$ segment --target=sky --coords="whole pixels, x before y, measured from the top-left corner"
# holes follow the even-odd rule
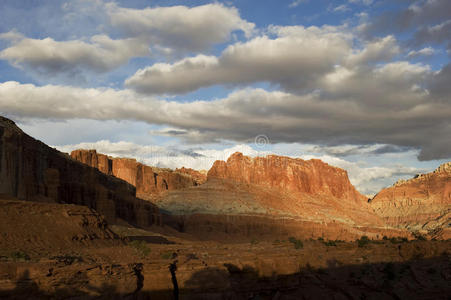
[[[451,158],[451,0],[343,0],[339,1],[303,0],[154,1],[150,0],[115,1],[101,0],[1,0],[0,5],[0,114],[12,119],[28,134],[64,152],[80,148],[94,149],[113,156],[132,157],[149,165],[174,168],[182,166],[208,170],[216,159],[224,160],[236,150],[251,156],[275,154],[305,159],[317,158],[347,170],[351,181],[361,193],[371,195],[401,179],[431,171]]]

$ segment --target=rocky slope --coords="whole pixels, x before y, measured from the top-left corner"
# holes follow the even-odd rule
[[[307,161],[272,155],[265,157],[250,158],[236,152],[226,161],[217,161],[209,171],[206,183],[200,186],[171,191],[156,199],[156,204],[163,210],[171,213],[171,217],[166,217],[166,223],[181,230],[204,237],[209,236],[213,238],[222,232],[241,234],[246,236],[259,235],[273,236],[297,233],[306,238],[323,236],[328,238],[350,240],[363,235],[368,235],[375,238],[395,235],[408,236],[407,232],[386,227],[382,219],[375,214],[367,202],[367,198],[357,192],[350,182],[345,171],[331,166],[318,160]]]
[[[108,227],[104,217],[94,210],[87,207],[70,204],[40,203],[27,201],[20,201],[10,197],[0,196],[0,226],[1,230],[0,237],[0,252],[4,250],[13,251],[11,250],[21,251],[30,255],[42,251],[49,249],[63,249],[67,251],[72,248],[81,248],[88,245],[93,246],[110,246],[123,244],[113,232]],[[1,253],[4,255],[9,253]]]
[[[137,249],[133,245],[97,248],[84,248],[72,254],[33,257],[27,262],[16,262],[10,257],[0,261],[0,298],[5,299],[194,299],[278,299],[282,300],[303,299],[439,299],[448,300],[451,292],[449,281],[451,273],[450,260],[450,241],[427,241],[399,242],[382,241],[377,243],[369,243],[361,248],[356,242],[348,243],[338,242],[332,246],[322,241],[303,241],[303,247],[296,248],[287,239],[272,242],[236,243],[230,244],[207,242],[190,242],[179,240],[173,244],[145,244]],[[140,250],[146,247],[151,250],[147,254]]]
[[[422,174],[412,179],[399,181],[391,187],[382,190],[370,201],[370,205],[374,208],[377,214],[383,218],[390,225],[400,228],[407,228],[412,231],[420,231],[420,233],[427,233],[432,237],[441,238],[451,238],[451,163],[445,163],[432,172],[427,174]]]
[[[68,155],[62,153],[29,136],[17,127],[13,121],[0,116],[0,194],[28,201],[62,203],[83,205],[94,209],[105,216],[109,222],[115,222],[119,219],[123,219],[130,223],[144,226],[161,223],[161,216],[156,206],[148,202],[135,198],[136,190],[133,186],[122,180],[102,173],[96,169],[71,159]]]
[[[198,180],[191,176],[195,171],[190,172],[185,169],[183,172],[175,172],[169,169],[162,169],[148,166],[138,162],[134,159],[126,158],[117,158],[109,157],[103,154],[97,153],[96,150],[85,150],[79,149],[71,152],[71,157],[76,160],[95,168],[106,174],[112,175],[125,181],[136,187],[136,192],[139,197],[150,200],[154,196],[166,191],[178,189],[198,185]]]

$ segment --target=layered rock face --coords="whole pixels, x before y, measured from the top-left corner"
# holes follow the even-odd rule
[[[203,170],[200,171],[189,168],[181,167],[183,168],[177,168],[175,171],[180,173],[189,175],[196,181],[197,185],[199,185],[205,183],[207,179],[207,171]]]
[[[421,231],[429,233],[433,237],[451,238],[451,229],[450,225],[451,217],[451,163],[446,163],[437,168],[434,172],[420,175],[412,179],[399,181],[391,187],[382,190],[370,201],[370,205],[375,209],[376,213],[382,217],[389,225],[401,228],[407,228],[412,231]]]
[[[237,152],[230,156],[227,162],[221,161],[216,161],[208,173],[208,178],[218,178],[231,180],[244,183],[262,185],[268,187],[278,188],[289,191],[314,195],[329,196],[348,201],[361,202],[367,198],[360,194],[349,181],[346,171],[342,169],[328,165],[320,160],[314,159],[308,161],[273,155],[262,157],[251,158]]]
[[[41,202],[68,203],[87,206],[96,210],[105,216],[109,222],[114,222],[119,218],[140,226],[147,226],[162,222],[157,206],[135,197],[136,191],[133,186],[115,177],[106,175],[95,169],[72,159],[67,155],[60,152],[29,136],[20,130],[11,120],[0,117],[0,194],[11,196],[21,200]]]
[[[169,190],[174,190],[197,185],[199,183],[187,173],[177,172],[167,169],[162,169],[148,166],[138,162],[134,159],[124,158],[113,158],[96,152],[96,150],[80,150],[72,151],[71,156],[72,158],[97,169],[106,174],[112,175],[125,181],[136,187],[136,192],[139,197],[150,200],[156,195]]]
[[[174,227],[192,233],[203,230],[201,236],[205,236],[209,232],[241,233],[250,236],[261,233],[274,234],[299,234],[306,238],[323,236],[323,237],[349,240],[365,234],[372,237],[399,235],[409,235],[400,231],[386,228],[382,219],[375,214],[367,202],[367,198],[360,194],[349,181],[346,171],[331,166],[318,160],[307,161],[272,155],[265,157],[250,158],[236,152],[226,161],[217,161],[209,171],[207,182],[201,186],[171,191],[155,201],[159,207],[176,215],[166,219]],[[232,216],[241,216],[233,220]],[[185,217],[189,215],[197,215],[194,217]]]

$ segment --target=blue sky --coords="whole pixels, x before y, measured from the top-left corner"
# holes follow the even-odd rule
[[[361,192],[371,194],[401,178],[409,178],[417,173],[430,171],[451,158],[451,67],[449,61],[451,49],[451,2],[444,0],[399,1],[371,0],[314,1],[310,0],[270,1],[233,0],[227,1],[121,1],[93,0],[53,1],[5,1],[0,2],[0,113],[16,121],[27,133],[64,151],[82,147],[94,148],[112,155],[134,157],[148,164],[171,167],[186,166],[201,169],[209,168],[215,159],[225,159],[235,150],[252,156],[273,153],[308,159],[315,157],[347,170],[351,180]]]

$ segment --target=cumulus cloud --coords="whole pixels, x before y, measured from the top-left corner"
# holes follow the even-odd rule
[[[373,145],[347,145],[327,146],[323,146],[317,145],[313,146],[308,150],[312,152],[323,153],[337,157],[343,157],[355,155],[359,155],[360,156],[365,155],[382,154],[393,153],[397,153],[409,151],[409,148],[392,145],[375,144]]]
[[[180,103],[140,94],[130,90],[98,89],[82,89],[73,87],[49,85],[41,87],[10,82],[0,84],[0,110],[20,117],[70,119],[77,118],[89,118],[99,120],[136,120],[154,124],[166,125],[171,128],[162,133],[191,142],[211,142],[225,140],[244,142],[252,141],[259,134],[266,134],[273,143],[284,142],[314,143],[332,146],[346,144],[387,144],[421,149],[420,158],[425,160],[451,157],[451,104],[449,100],[449,66],[438,72],[432,72],[428,66],[401,61],[379,64],[372,68],[365,66],[335,66],[316,81],[319,89],[307,93],[297,94],[279,91],[270,92],[260,89],[245,89],[236,91],[221,99]]]
[[[233,31],[243,31],[246,37],[250,37],[254,30],[254,24],[246,21],[241,18],[237,9],[233,7],[227,7],[218,3],[192,7],[178,6],[137,9],[123,8],[112,2],[97,1],[87,4],[81,0],[63,4],[64,18],[64,23],[69,22],[79,14],[87,14],[90,9],[94,9],[100,19],[107,23],[98,25],[98,31],[103,32],[87,39],[83,38],[56,41],[51,37],[40,39],[28,38],[16,31],[5,32],[0,34],[0,39],[8,40],[11,45],[0,52],[0,59],[6,60],[16,67],[26,68],[35,74],[49,76],[68,75],[72,77],[86,71],[101,73],[108,72],[128,62],[130,58],[147,56],[151,53],[167,56],[179,55],[188,52],[209,50],[213,45],[227,41]],[[119,39],[112,39],[109,35],[121,36]]]
[[[92,37],[88,42],[80,40],[62,41],[56,41],[52,38],[38,39],[26,38],[15,32],[9,32],[4,34],[0,35],[1,39],[8,39],[12,41],[12,45],[0,52],[0,59],[7,60],[15,66],[30,68],[36,72],[48,75],[57,75],[63,73],[81,72],[83,70],[88,70],[96,72],[104,72],[109,71],[127,62],[131,57],[140,56],[144,56],[149,54],[149,48],[138,40],[132,39],[113,40],[105,35],[97,35]]]
[[[414,31],[413,37],[407,41],[408,45],[420,46],[426,44],[434,43],[439,44],[445,44],[451,50],[451,36],[449,33],[451,29],[451,20],[449,12],[451,9],[451,1],[445,0],[421,0],[415,2],[403,9],[395,11],[388,11],[373,19],[365,28],[365,32],[370,36],[380,34],[380,32],[401,32]]]
[[[407,55],[408,57],[425,56],[429,56],[434,54],[435,52],[435,50],[434,49],[430,47],[426,47],[419,50],[414,50],[410,51]]]
[[[158,63],[138,71],[126,81],[126,85],[135,89],[140,92],[152,94],[173,94],[190,92],[202,87],[218,84],[243,84],[264,81],[280,84],[285,88],[290,90],[311,87],[313,82],[320,76],[330,71],[335,64],[339,63],[350,49],[349,35],[341,31],[336,27],[310,27],[306,28],[301,26],[283,27],[273,26],[268,30],[277,37],[271,38],[266,35],[257,37],[244,43],[238,43],[227,47],[223,52],[220,57],[200,55],[183,59],[172,64],[164,63]]]
[[[413,42],[410,44],[419,45],[423,45],[429,43],[440,44],[444,43],[449,50],[451,50],[451,17],[450,19],[439,24],[435,25],[427,26],[420,29],[415,33]],[[424,48],[427,49],[429,48]]]
[[[139,37],[148,41],[151,45],[156,44],[164,47],[168,47],[177,51],[203,51],[215,44],[227,41],[233,31],[242,31],[249,38],[253,32],[255,25],[242,19],[237,9],[233,7],[227,7],[221,4],[217,3],[191,7],[183,6],[161,7],[138,9],[125,8],[120,7],[113,3],[110,3],[105,7],[112,26],[120,30],[126,37]]]
[[[368,63],[372,63],[382,61],[388,61],[401,51],[397,43],[395,37],[391,35],[385,37],[373,40],[365,43],[363,48],[356,51],[347,57],[346,63],[349,65],[354,66],[364,65]]]

